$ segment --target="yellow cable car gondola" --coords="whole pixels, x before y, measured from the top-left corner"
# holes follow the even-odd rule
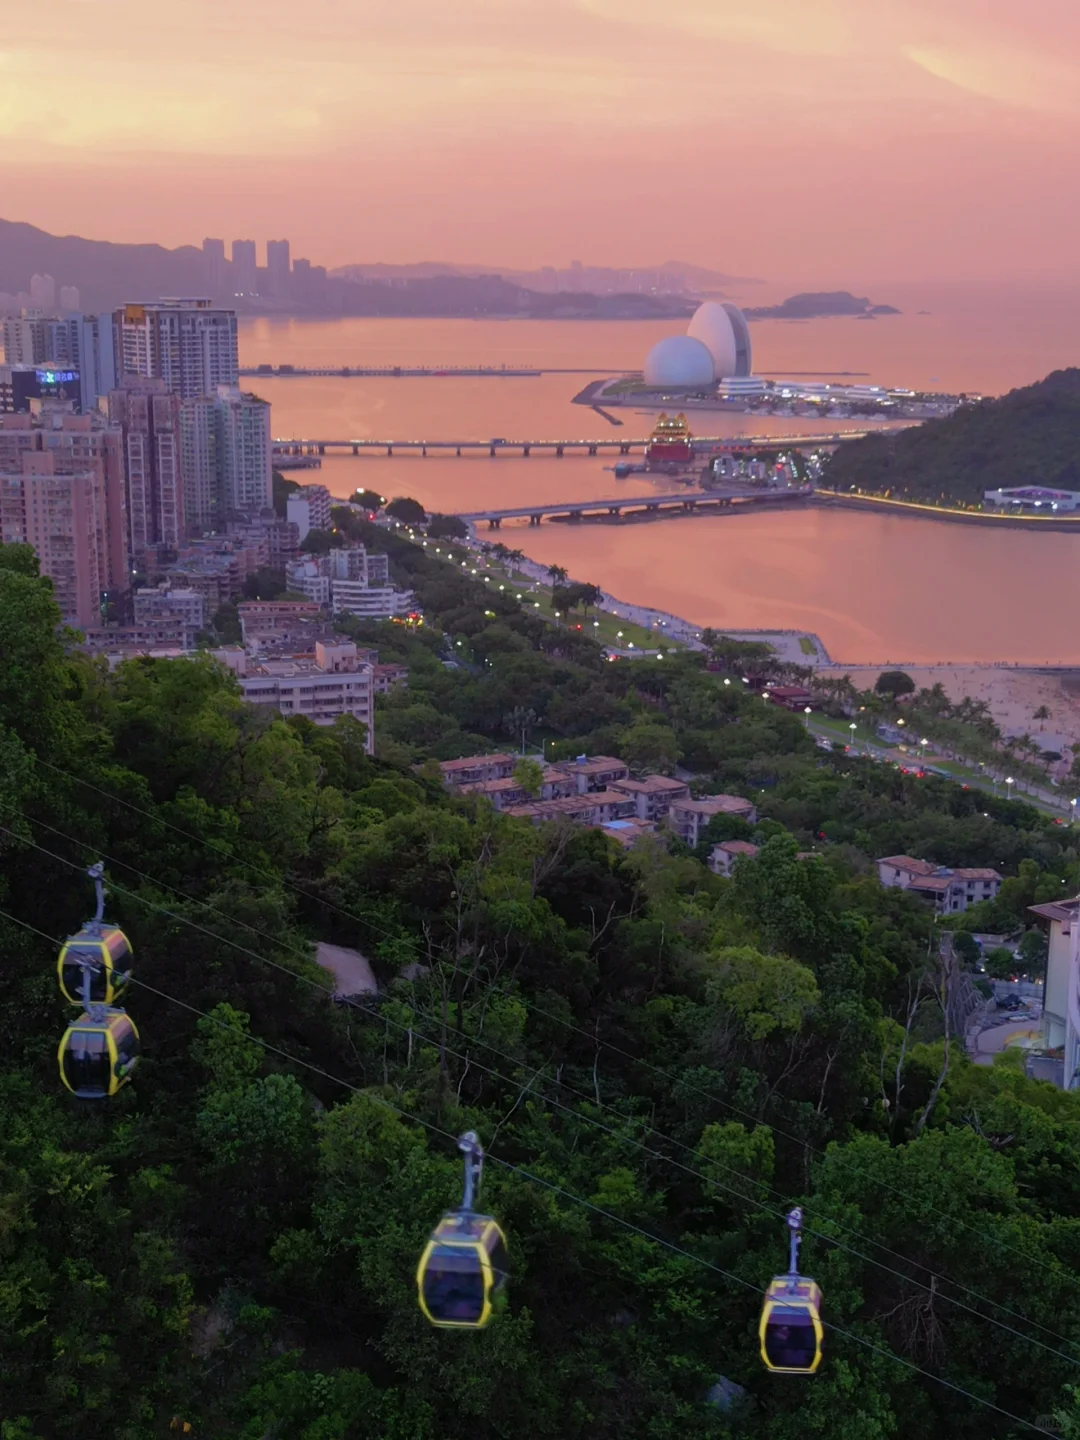
[[[139,1056],[139,1034],[134,1024],[123,1010],[109,1010],[95,1006],[92,1013],[84,1013],[68,1026],[57,1050],[61,1079],[66,1088],[80,1098],[99,1099],[111,1097],[127,1082]]]
[[[444,1215],[430,1236],[417,1267],[417,1284],[420,1309],[429,1322],[440,1328],[482,1329],[493,1317],[498,1299],[504,1289],[508,1274],[506,1239],[494,1217],[477,1213],[472,1209],[482,1177],[483,1151],[475,1132],[467,1132],[457,1141],[465,1156],[465,1183],[461,1208]]]
[[[798,1254],[801,1241],[802,1211],[797,1207],[786,1216],[790,1235],[789,1272],[783,1275],[774,1276],[767,1289],[759,1326],[760,1353],[766,1368],[774,1373],[807,1375],[816,1373],[821,1363],[823,1350],[822,1293],[815,1280],[798,1274]]]
[[[95,1003],[112,1006],[124,994],[129,984],[132,953],[127,937],[116,927],[103,925],[99,918],[90,922],[65,942],[57,962],[60,990],[71,1004]]]

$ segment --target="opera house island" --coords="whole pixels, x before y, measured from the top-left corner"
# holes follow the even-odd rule
[[[707,301],[698,307],[684,333],[667,336],[655,343],[645,356],[642,371],[590,384],[575,399],[580,403],[596,406],[628,406],[640,409],[719,409],[838,418],[860,415],[884,419],[915,419],[951,413],[957,397],[915,393],[911,390],[864,384],[837,384],[803,378],[795,380],[768,379],[752,374],[753,349],[745,314],[732,302]]]

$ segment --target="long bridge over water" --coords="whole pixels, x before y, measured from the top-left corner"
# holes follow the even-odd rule
[[[463,454],[487,453],[492,458],[506,454],[527,457],[535,451],[552,453],[559,458],[568,453],[627,455],[644,452],[650,443],[649,437],[635,439],[609,438],[526,439],[499,437],[486,440],[472,439],[450,439],[302,438],[276,438],[272,441],[274,458],[327,455],[336,452],[355,456],[380,451],[391,457],[397,452],[418,453],[426,457],[429,452]],[[762,448],[773,449],[800,446],[828,448],[863,437],[869,432],[865,429],[819,434],[759,435],[724,437],[694,437],[693,453],[703,459],[718,451]]]
[[[539,526],[544,519],[573,523],[589,519],[621,520],[657,518],[664,514],[692,514],[706,511],[733,510],[753,506],[775,506],[808,499],[813,495],[813,486],[807,486],[749,490],[745,488],[720,488],[706,492],[700,492],[608,498],[578,502],[560,502],[460,513],[458,518],[471,523],[486,521],[490,529],[499,529],[504,520],[527,519],[530,526]]]

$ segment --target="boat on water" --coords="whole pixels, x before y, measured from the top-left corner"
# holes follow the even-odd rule
[[[646,464],[651,468],[666,468],[690,462],[694,457],[693,438],[684,414],[671,417],[661,412],[646,449]]]

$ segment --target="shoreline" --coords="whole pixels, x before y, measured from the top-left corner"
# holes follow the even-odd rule
[[[1026,515],[1002,512],[956,510],[916,501],[899,500],[884,496],[864,495],[850,495],[818,488],[809,498],[809,503],[828,508],[840,508],[872,511],[891,510],[908,517],[945,522],[1022,529],[1036,527],[1047,533],[1080,533],[1080,512],[1074,520],[1061,516]]]
[[[802,665],[814,670],[869,672],[886,670],[925,671],[937,669],[983,671],[997,674],[1060,677],[1080,673],[1080,661],[989,660],[966,658],[941,658],[917,660],[890,659],[849,661],[833,657],[815,631],[781,628],[730,627],[695,623],[665,610],[628,601],[604,591],[601,600],[595,608],[653,630],[662,623],[662,629],[693,650],[703,650],[699,635],[709,627],[726,638],[774,644],[783,661]],[[526,554],[518,566],[537,583],[549,584],[547,566]],[[460,542],[479,553],[481,544],[487,543],[471,522],[467,541]],[[636,658],[645,658],[650,652],[634,651]],[[813,654],[800,645],[803,638],[812,648]],[[579,583],[571,576],[570,583]]]

